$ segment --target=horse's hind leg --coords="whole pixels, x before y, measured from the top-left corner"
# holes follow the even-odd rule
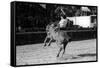
[[[57,55],[58,58],[60,55],[61,52],[61,57],[63,57],[63,55],[65,52],[66,47],[68,43],[69,42],[64,42],[62,46],[60,46],[60,49]]]
[[[57,41],[58,48],[59,46],[59,51],[57,55],[57,57],[60,57],[60,55],[63,49],[63,45],[58,43]]]
[[[63,51],[62,49],[63,53],[62,51],[62,57],[64,55],[66,48],[66,47],[68,43],[69,42],[64,42],[63,45],[63,49],[62,47]]]
[[[57,55],[58,58],[61,51],[62,51],[62,47],[61,46]]]

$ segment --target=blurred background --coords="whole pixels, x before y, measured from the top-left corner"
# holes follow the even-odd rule
[[[44,40],[46,36],[45,27],[46,29],[47,24],[48,24],[52,21],[58,21],[60,20],[60,16],[64,14],[68,19],[68,23],[66,27],[66,32],[67,30],[70,36],[71,36],[73,41],[86,39],[97,38],[97,7],[95,6],[90,6],[74,5],[70,5],[54,4],[48,4],[36,3],[20,2],[16,2],[16,10],[15,8],[16,12],[16,44],[18,45],[27,44],[38,43],[42,43]]]

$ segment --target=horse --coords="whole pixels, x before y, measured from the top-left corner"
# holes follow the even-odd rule
[[[44,41],[44,47],[47,46],[50,46],[50,44],[53,39],[53,38],[50,32],[50,28],[52,24],[56,24],[55,25],[60,21],[55,21],[57,22],[52,22],[47,25],[46,27],[46,31],[47,35]],[[49,41],[48,45],[46,45],[46,43],[49,38]]]
[[[53,23],[47,26],[48,31],[46,31],[50,33],[48,34],[47,35],[47,36],[44,42],[44,47],[47,46],[46,43],[47,38],[50,38],[50,40],[48,44],[49,47],[51,43],[54,39],[56,43],[59,48],[59,49],[58,53],[56,57],[60,57],[60,53],[61,55],[61,58],[65,52],[66,47],[68,43],[71,38],[68,36],[67,32],[60,30],[60,28],[56,25],[58,24]],[[61,54],[61,53],[62,53],[63,54]]]

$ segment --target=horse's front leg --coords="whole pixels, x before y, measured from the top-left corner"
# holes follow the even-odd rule
[[[51,46],[50,45],[53,39],[51,37],[50,40],[47,46]]]
[[[47,38],[45,38],[43,46],[45,47],[46,46],[46,42],[48,38],[48,36],[45,37]]]

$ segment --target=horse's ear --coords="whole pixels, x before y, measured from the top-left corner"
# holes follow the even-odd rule
[[[49,29],[49,25],[47,25],[46,28],[47,31]]]

